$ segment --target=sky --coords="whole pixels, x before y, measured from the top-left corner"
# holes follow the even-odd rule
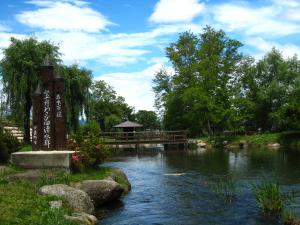
[[[9,46],[9,38],[13,36],[22,39],[33,35],[39,40],[47,40],[59,46],[63,61],[67,66],[76,63],[91,70],[95,80],[104,80],[116,90],[119,95],[123,96],[128,104],[138,110],[154,110],[154,94],[152,90],[152,81],[156,72],[163,67],[172,72],[172,68],[165,55],[165,48],[172,42],[176,41],[181,32],[191,31],[199,35],[205,26],[209,25],[216,29],[223,29],[229,37],[241,41],[244,45],[240,51],[259,59],[273,47],[279,49],[285,57],[290,57],[295,54],[300,55],[300,0],[211,0],[24,0],[0,0],[0,49]],[[0,53],[0,59],[4,56]]]

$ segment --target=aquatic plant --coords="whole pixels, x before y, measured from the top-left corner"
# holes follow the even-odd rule
[[[288,210],[286,210],[283,214],[283,224],[286,225],[300,225],[300,219],[292,212]]]
[[[283,192],[278,184],[270,182],[264,182],[258,185],[253,185],[253,189],[255,194],[256,200],[259,206],[264,214],[270,216],[276,216],[280,217],[282,214],[284,210],[286,203],[293,201],[294,197],[293,194],[287,194],[283,193]]]
[[[237,189],[234,181],[232,177],[228,176],[224,176],[226,177],[220,177],[214,182],[210,185],[215,194],[216,194],[227,202],[231,203],[236,197]]]

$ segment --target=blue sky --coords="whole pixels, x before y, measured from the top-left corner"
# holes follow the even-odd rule
[[[204,0],[26,0],[0,0],[0,48],[9,46],[9,37],[25,38],[30,35],[36,37],[40,40],[49,40],[60,46],[60,50],[65,64],[76,63],[93,71],[94,79],[102,79],[114,87],[118,94],[124,96],[128,104],[137,109],[153,109],[154,97],[151,87],[155,72],[163,66],[171,72],[172,70],[164,52],[169,43],[177,39],[179,33],[188,30],[200,34],[204,26],[210,25],[216,29],[222,29],[232,38],[239,39],[244,45],[240,51],[259,59],[275,45],[286,58],[300,53],[300,0],[250,0],[246,1]]]

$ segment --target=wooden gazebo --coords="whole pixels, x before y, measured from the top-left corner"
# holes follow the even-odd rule
[[[119,128],[123,129],[123,132],[134,132],[136,128],[140,128],[144,126],[142,125],[128,120],[126,121],[114,126],[114,128]]]

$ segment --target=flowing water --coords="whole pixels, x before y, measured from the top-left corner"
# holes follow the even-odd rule
[[[265,218],[261,213],[256,203],[252,188],[254,184],[267,180],[278,182],[286,193],[294,190],[296,202],[289,206],[300,217],[300,151],[293,151],[285,149],[277,150],[260,149],[238,150],[203,150],[199,149],[184,151],[140,151],[136,153],[128,152],[119,153],[107,161],[104,166],[119,168],[126,173],[132,185],[132,189],[130,193],[115,204],[108,207],[101,215],[101,224],[108,225],[142,225],[146,224],[191,225],[206,224],[210,225],[229,224],[250,225],[281,224],[277,219]]]

